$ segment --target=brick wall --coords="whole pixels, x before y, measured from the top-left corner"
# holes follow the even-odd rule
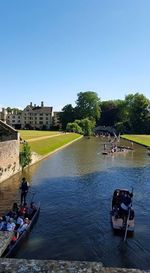
[[[0,142],[0,183],[16,173],[20,170],[19,161],[19,140],[12,140],[8,141]]]

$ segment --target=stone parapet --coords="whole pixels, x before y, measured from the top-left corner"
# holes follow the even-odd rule
[[[0,273],[20,273],[29,273],[27,272],[34,273],[86,273],[150,273],[150,270],[145,271],[143,270],[135,269],[117,268],[113,268],[105,267],[100,263],[93,262],[71,261],[65,261],[43,260],[36,260],[14,259],[0,259]]]
[[[8,141],[0,142],[0,183],[5,180],[9,178],[11,176],[15,174],[19,171],[20,171],[19,158],[19,140],[12,140]]]

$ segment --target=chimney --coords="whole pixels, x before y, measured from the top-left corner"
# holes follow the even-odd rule
[[[45,102],[41,101],[41,107],[44,107],[44,103]]]

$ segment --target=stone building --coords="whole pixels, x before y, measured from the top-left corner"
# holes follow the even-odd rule
[[[18,113],[19,112],[15,111],[8,112],[6,109],[2,108],[2,110],[0,113],[0,120],[1,120],[11,126],[16,129],[26,129],[45,130],[49,130],[52,126],[52,121],[53,107],[50,107],[44,106],[44,104],[42,101],[40,106],[36,106],[36,104],[32,105],[32,101],[30,104],[31,105],[27,105],[24,110]],[[57,118],[57,122],[58,124],[58,120]]]
[[[21,128],[24,129],[33,129],[44,130],[48,130],[51,128],[52,124],[52,115],[53,107],[48,107],[44,106],[44,104],[42,101],[40,106],[36,106],[36,104],[32,105],[32,102],[27,106],[26,107],[22,112],[21,117]]]
[[[8,125],[1,120],[0,121],[0,183],[16,173],[20,170],[19,157],[19,135],[17,131],[13,128]]]
[[[60,113],[62,112],[53,112],[53,118],[52,116],[53,123],[53,127],[57,127],[57,128],[61,129],[62,125],[61,127],[60,117]]]

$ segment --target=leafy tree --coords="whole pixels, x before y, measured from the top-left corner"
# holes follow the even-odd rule
[[[80,133],[78,134],[83,134],[82,128],[75,122],[71,123],[68,123],[66,129],[67,131],[71,132]]]
[[[98,124],[108,126],[113,126],[117,123],[126,121],[127,117],[127,114],[125,102],[124,100],[111,100],[107,101],[103,101],[101,104],[101,112],[102,110],[100,121],[99,119]]]
[[[63,107],[62,112],[60,114],[60,121],[62,125],[62,129],[65,130],[68,123],[73,122],[75,119],[75,111],[71,104],[67,104],[67,105]]]
[[[88,118],[91,119],[95,119],[95,120],[99,119],[101,111],[100,108],[100,99],[98,97],[97,93],[92,91],[89,91],[85,92],[81,92],[77,94],[78,98],[76,102],[77,105],[76,109],[78,113],[80,119]]]
[[[82,129],[83,133],[85,136],[89,136],[92,135],[94,127],[95,127],[95,121],[93,120],[91,120],[87,118],[80,120],[75,120],[75,121]]]
[[[12,112],[12,111],[17,114],[21,114],[22,112],[23,111],[17,108],[14,108],[8,107],[6,108],[7,112]]]
[[[91,120],[87,118],[86,119],[78,120],[74,120],[76,121],[72,123],[68,123],[66,129],[68,130],[66,131],[71,131],[82,134],[85,136],[90,136],[92,133],[95,126],[95,121],[93,120]]]
[[[22,151],[20,153],[20,165],[22,166],[22,170],[31,163],[31,152],[30,147],[28,143],[29,142],[24,142],[23,145]]]
[[[137,133],[149,133],[150,123],[150,117],[149,108],[148,108],[150,103],[149,99],[148,99],[142,94],[136,93],[135,95],[131,94],[127,95],[125,98],[126,106],[128,110],[128,118],[130,125],[131,123],[132,132]]]

